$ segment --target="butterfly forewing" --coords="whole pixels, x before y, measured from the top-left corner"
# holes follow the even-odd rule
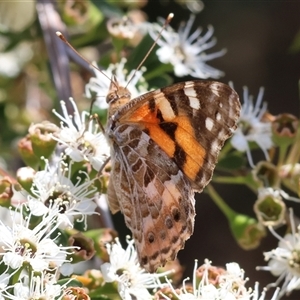
[[[226,139],[228,139],[236,128],[236,124],[239,117],[240,107],[238,95],[228,86],[222,83],[206,81],[190,81],[172,85],[146,94],[131,101],[120,109],[116,116],[120,123],[133,124],[138,124],[177,164],[178,166],[190,180],[194,189],[201,192],[210,179],[220,151]]]
[[[111,142],[112,171],[108,194],[111,209],[115,213],[119,208],[124,215],[126,223],[133,233],[141,265],[150,271],[154,271],[157,267],[174,258],[192,233],[195,213],[194,208],[194,190],[201,191],[210,181],[220,150],[226,139],[232,135],[239,117],[240,105],[237,94],[228,86],[219,82],[190,81],[177,84],[151,92],[134,99],[117,109],[114,102],[114,113],[110,115],[108,122],[107,135]]]

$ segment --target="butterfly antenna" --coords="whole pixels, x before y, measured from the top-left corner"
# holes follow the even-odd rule
[[[142,60],[127,83],[125,88],[127,88],[127,87],[132,80],[136,74],[136,73],[141,67],[152,51],[155,46],[156,46],[157,42],[160,38],[162,34],[162,33],[170,22],[174,16],[173,12],[172,14],[171,12],[166,19],[154,42]]]
[[[56,34],[66,45],[70,48],[80,57],[89,65],[97,70],[107,78],[112,82],[111,78],[108,76],[100,69],[96,66],[94,65],[82,56],[68,41],[61,32],[57,31]]]

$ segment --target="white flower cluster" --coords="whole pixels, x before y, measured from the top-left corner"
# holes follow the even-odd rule
[[[94,168],[96,172],[101,168],[108,156],[109,149],[104,136],[98,129],[93,120],[89,120],[86,127],[87,114],[83,112],[81,120],[75,102],[71,100],[75,113],[73,117],[69,116],[64,103],[62,103],[63,116],[56,114],[62,122],[61,129],[54,138],[64,147],[63,153],[58,154],[54,152],[50,159],[40,158],[44,165],[44,169],[39,171],[26,167],[19,169],[17,176],[22,184],[29,184],[30,188],[22,191],[23,197],[21,201],[14,200],[14,206],[9,211],[10,219],[5,221],[0,220],[0,236],[2,273],[0,277],[0,299],[63,299],[65,295],[66,284],[58,285],[58,280],[63,271],[72,261],[71,257],[74,251],[79,251],[79,246],[62,246],[67,243],[61,243],[62,231],[71,230],[76,222],[82,222],[85,229],[87,216],[95,213],[96,204],[95,199],[99,193],[94,184],[97,177],[91,178],[87,171],[76,169],[75,163],[87,163]]]
[[[206,260],[204,264],[198,268],[198,264],[196,260],[194,268],[193,281],[191,287],[186,283],[189,278],[183,281],[182,288],[175,290],[169,280],[167,280],[172,294],[179,300],[221,300],[264,300],[266,295],[265,290],[259,297],[258,282],[255,286],[254,290],[250,288],[246,288],[245,285],[248,279],[244,279],[244,272],[237,263],[230,263],[226,264],[226,270],[212,266],[210,261]],[[276,300],[278,295],[279,290],[276,290],[271,300]],[[160,295],[165,299],[169,300],[174,299],[167,296],[163,293]]]
[[[108,157],[109,148],[104,135],[99,129],[98,125],[94,119],[90,117],[89,113],[83,111],[81,116],[73,99],[70,97],[70,102],[74,110],[74,114],[70,116],[66,108],[66,104],[62,100],[61,104],[63,116],[54,111],[54,113],[61,121],[61,129],[53,138],[66,147],[65,152],[73,161],[78,162],[86,161],[90,163],[95,170],[99,171],[99,170]]]
[[[106,282],[117,282],[119,293],[122,299],[126,300],[137,299],[153,299],[148,289],[154,289],[163,286],[159,279],[161,277],[167,276],[170,272],[155,274],[151,274],[146,271],[139,265],[137,253],[134,246],[134,240],[127,240],[128,245],[125,251],[124,249],[117,238],[114,244],[107,244],[107,248],[110,262],[102,264],[101,269]]]
[[[57,284],[56,276],[59,272],[59,268],[65,263],[69,262],[67,255],[70,254],[75,247],[71,246],[60,246],[54,241],[60,237],[56,232],[59,225],[56,218],[58,211],[53,210],[48,214],[42,217],[37,225],[32,230],[30,227],[30,222],[34,216],[27,210],[25,205],[20,205],[19,212],[15,211],[10,211],[11,222],[9,227],[0,220],[0,238],[2,265],[5,271],[0,275],[0,299],[36,299],[40,297],[47,297],[44,299],[62,299],[63,295],[63,287]],[[18,279],[13,285],[9,285],[13,277]],[[23,217],[25,213],[28,217]]]

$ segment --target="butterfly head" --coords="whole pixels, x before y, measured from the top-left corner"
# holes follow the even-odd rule
[[[111,80],[111,85],[110,83],[109,91],[106,98],[106,101],[109,105],[109,116],[113,115],[120,107],[126,104],[130,101],[131,97],[131,94],[127,88],[125,87],[120,86],[115,76],[113,76]]]

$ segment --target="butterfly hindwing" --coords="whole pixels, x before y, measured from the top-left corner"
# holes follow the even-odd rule
[[[184,245],[185,241],[189,238],[193,231],[195,211],[194,210],[194,193],[189,182],[173,160],[144,132],[131,126],[121,125],[121,129],[124,137],[129,139],[128,143],[124,143],[115,148],[114,157],[112,161],[113,171],[111,175],[113,179],[113,183],[108,188],[114,188],[118,199],[122,199],[119,203],[121,211],[124,215],[126,224],[132,232],[135,242],[141,265],[151,272],[155,271],[159,265],[164,265],[169,259],[175,259],[177,253]],[[134,134],[137,138],[132,138]]]

